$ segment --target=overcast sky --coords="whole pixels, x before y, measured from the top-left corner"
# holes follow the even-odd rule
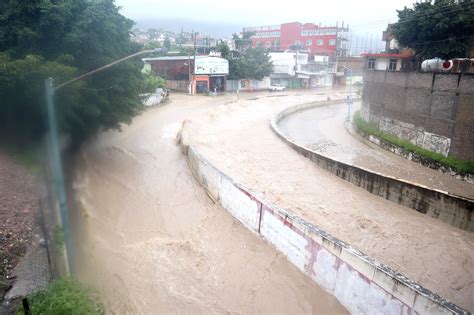
[[[117,4],[122,7],[122,14],[138,22],[143,21],[154,21],[158,23],[162,21],[164,26],[169,25],[175,20],[177,24],[181,24],[192,21],[195,26],[197,21],[207,25],[218,25],[233,26],[238,29],[244,26],[254,26],[278,24],[295,21],[328,24],[334,25],[336,21],[348,23],[351,29],[358,34],[365,34],[369,33],[381,35],[382,30],[386,28],[388,22],[396,21],[397,15],[396,10],[401,9],[405,6],[411,7],[414,0],[302,0],[290,1],[275,0],[271,1],[259,0],[236,0],[232,1],[220,0],[116,0]],[[216,30],[216,34],[210,34],[222,36],[222,30]],[[185,28],[191,24],[185,24]],[[177,25],[176,29],[183,25]]]

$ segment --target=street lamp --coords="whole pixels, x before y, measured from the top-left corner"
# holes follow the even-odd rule
[[[343,65],[340,66],[343,67],[343,68],[350,71],[350,86],[349,95],[347,99],[348,109],[348,113],[346,121],[348,122],[350,121],[351,109],[351,105],[353,101],[352,98],[352,77],[353,79],[352,73],[352,69],[347,67]]]
[[[110,63],[58,85],[54,86],[54,80],[51,78],[45,80],[45,86],[47,106],[47,116],[49,127],[49,136],[52,164],[52,168],[55,190],[59,203],[61,224],[62,223],[66,253],[65,253],[68,265],[67,267],[69,274],[71,269],[72,261],[70,255],[72,255],[71,238],[70,230],[69,213],[67,203],[64,181],[64,177],[58,137],[58,130],[54,102],[54,95],[56,91],[72,83],[109,68],[122,62],[140,55],[150,53],[167,51],[166,49],[156,48],[158,49],[140,51]]]

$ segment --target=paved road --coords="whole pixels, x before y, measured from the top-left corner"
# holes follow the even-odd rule
[[[184,95],[172,95],[172,104],[147,111],[121,132],[105,132],[84,146],[77,159],[73,185],[76,207],[72,217],[78,250],[78,277],[97,288],[102,293],[108,312],[115,314],[198,313],[316,313],[324,314],[347,313],[338,302],[287,261],[282,255],[236,221],[223,209],[212,202],[195,180],[175,139],[184,120],[198,118],[211,109],[233,100],[236,96],[218,97],[191,97]]]
[[[453,176],[428,168],[382,149],[375,145],[368,145],[348,133],[345,126],[347,115],[347,104],[340,104],[320,108],[315,108],[295,113],[280,121],[279,125],[288,136],[300,144],[343,162],[368,169],[410,182],[443,191],[447,191],[456,195],[474,199],[474,184],[457,179]],[[356,103],[352,112],[360,108],[360,104]]]

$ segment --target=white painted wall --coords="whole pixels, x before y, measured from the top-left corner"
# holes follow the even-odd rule
[[[402,59],[400,58],[381,57],[376,57],[375,68],[375,70],[382,70],[384,71],[388,69],[389,65],[390,59],[397,59],[397,66],[396,70],[399,71],[401,68],[401,63]]]
[[[273,73],[278,73],[287,74],[291,76],[295,76],[295,68],[294,70],[295,65],[304,65],[308,64],[308,54],[292,52],[278,52],[274,53],[269,53],[270,59],[273,64]],[[297,58],[297,63],[295,59],[295,58]]]
[[[216,200],[247,228],[259,234],[284,254],[289,261],[310,277],[323,288],[338,299],[352,314],[398,314],[403,315],[417,312],[421,314],[452,314],[447,308],[431,299],[429,295],[417,293],[411,286],[402,283],[391,274],[353,248],[340,242],[316,228],[310,228],[310,224],[293,216],[284,210],[274,205],[270,208],[246,189],[236,184],[227,176],[206,162],[193,148],[189,147],[187,155],[191,166],[205,188],[210,190]]]

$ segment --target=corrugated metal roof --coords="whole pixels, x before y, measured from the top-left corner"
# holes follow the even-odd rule
[[[141,60],[145,62],[148,61],[161,61],[180,60],[186,60],[190,59],[194,60],[194,56],[165,56],[163,57],[144,58]],[[225,58],[210,56],[204,55],[200,55],[195,57],[197,58],[195,59],[208,58],[216,58],[223,59]]]
[[[385,57],[402,58],[409,58],[412,56],[405,54],[400,54],[382,53],[361,53],[361,56],[368,57]]]

